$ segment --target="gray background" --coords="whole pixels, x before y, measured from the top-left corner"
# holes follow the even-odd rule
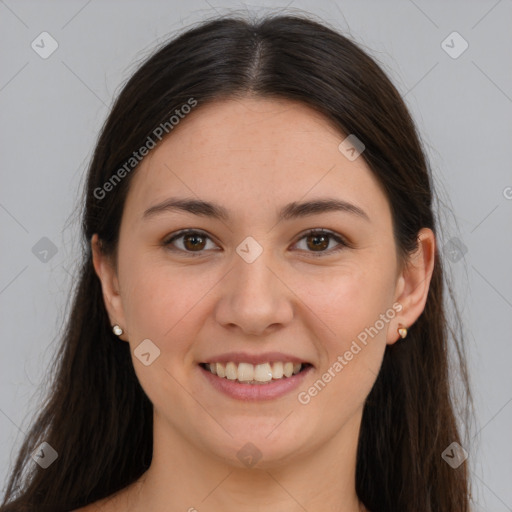
[[[512,385],[510,332],[512,328],[512,280],[509,263],[512,259],[512,174],[510,165],[512,133],[512,78],[510,54],[512,47],[512,0],[488,1],[326,1],[262,2],[254,4],[192,0],[182,3],[175,1],[63,1],[55,2],[0,0],[0,51],[1,165],[0,214],[2,263],[0,273],[1,342],[0,385],[0,479],[4,484],[13,457],[41,402],[46,369],[54,357],[58,332],[67,312],[68,290],[74,280],[79,247],[76,211],[85,172],[99,129],[121,84],[134,69],[135,63],[158,43],[190,23],[236,8],[256,13],[286,7],[291,12],[300,8],[315,14],[351,36],[378,59],[403,94],[421,132],[431,163],[443,207],[441,214],[444,230],[440,243],[456,247],[447,253],[446,266],[452,273],[467,330],[467,346],[477,414],[476,423],[465,445],[474,484],[475,510],[512,511]],[[51,56],[43,60],[30,46],[44,30],[50,33],[60,46]],[[452,59],[441,43],[455,30],[469,43],[467,51]],[[462,40],[448,38],[451,53],[462,50]]]

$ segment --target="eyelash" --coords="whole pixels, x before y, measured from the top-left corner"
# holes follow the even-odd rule
[[[348,242],[334,232],[322,229],[311,229],[302,235],[294,245],[296,244],[305,238],[312,236],[327,236],[339,243],[339,245],[333,249],[318,252],[312,251],[304,251],[309,253],[314,257],[322,257],[336,253],[350,246]],[[204,238],[211,239],[206,233],[198,230],[187,229],[178,232],[169,238],[163,241],[163,245],[173,252],[182,252],[188,256],[195,257],[199,256],[206,250],[197,251],[197,252],[168,247],[176,240],[188,235],[198,235]]]

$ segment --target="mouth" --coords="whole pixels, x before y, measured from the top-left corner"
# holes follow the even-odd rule
[[[225,380],[233,381],[239,384],[254,385],[267,385],[279,381],[285,381],[299,374],[308,370],[312,365],[306,362],[302,363],[277,361],[267,362],[254,365],[248,362],[237,362],[230,361],[226,362],[201,363],[198,365],[211,374]]]

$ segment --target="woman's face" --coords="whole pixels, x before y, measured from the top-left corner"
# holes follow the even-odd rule
[[[112,323],[120,323],[130,344],[135,370],[142,386],[154,406],[156,423],[168,431],[216,458],[235,464],[250,464],[247,456],[261,457],[260,466],[280,464],[311,453],[333,438],[357,434],[364,402],[378,374],[386,344],[396,342],[400,305],[398,301],[403,287],[392,230],[392,219],[387,199],[362,157],[356,158],[338,148],[344,137],[324,118],[301,103],[267,99],[237,99],[197,107],[143,160],[133,177],[123,213],[114,288],[119,294],[108,299]],[[279,377],[291,367],[287,363],[304,363],[304,370],[291,377]],[[211,363],[217,373],[227,372],[229,378],[212,374],[205,365]],[[333,202],[330,207],[307,205],[318,201]],[[171,202],[197,202],[186,207],[171,206]],[[239,380],[272,380],[268,383],[250,384]],[[193,234],[178,234],[183,230],[193,230]],[[311,229],[326,233],[307,234]]]

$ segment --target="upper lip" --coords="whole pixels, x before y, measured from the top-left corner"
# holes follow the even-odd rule
[[[230,362],[239,363],[245,362],[246,363],[250,363],[254,365],[270,362],[279,362],[306,363],[311,364],[304,359],[291,355],[278,352],[270,352],[258,354],[251,354],[243,352],[231,352],[213,356],[205,360],[204,363],[226,363]]]

